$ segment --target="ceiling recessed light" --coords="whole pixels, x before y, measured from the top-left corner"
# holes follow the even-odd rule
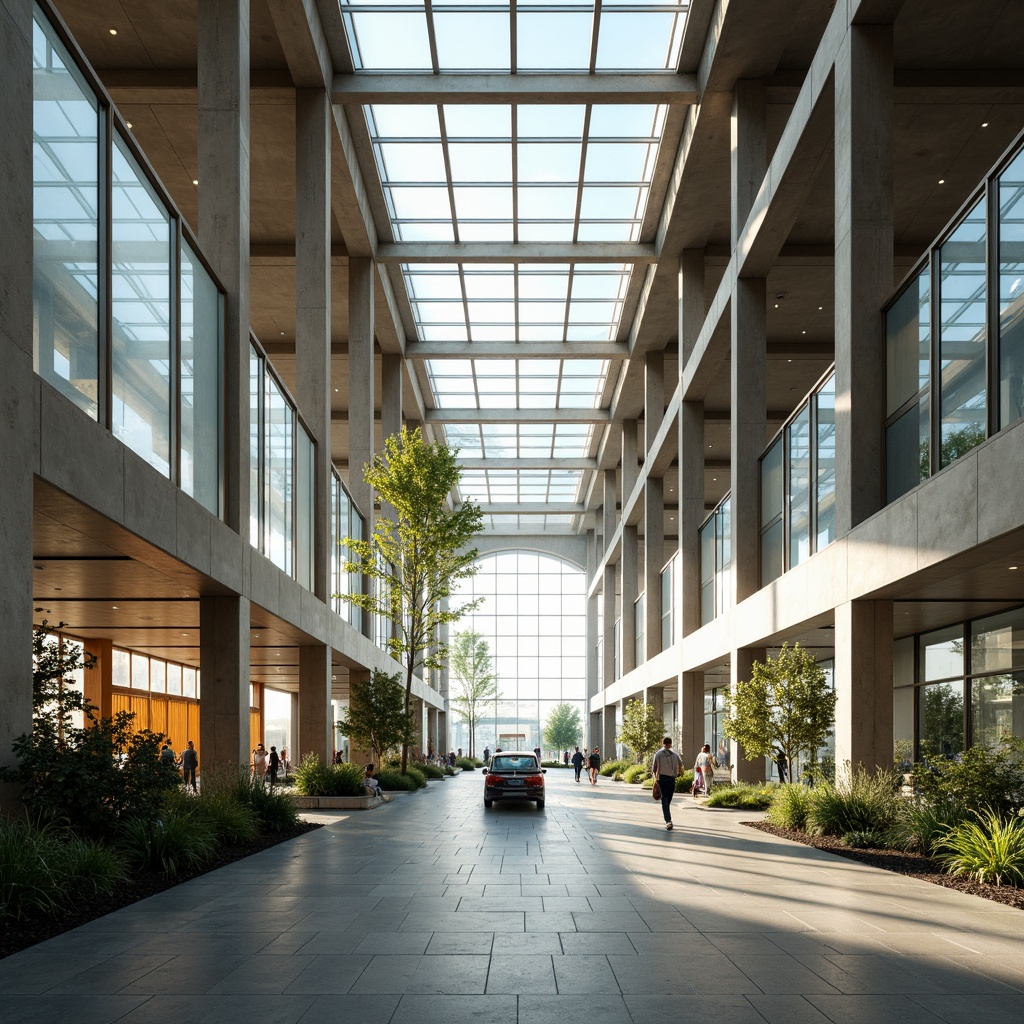
[[[334,388],[334,392],[337,393],[339,393],[339,389],[338,388]]]
[[[987,128],[989,124],[989,122],[983,122],[981,125],[982,128]]]
[[[711,449],[713,446],[710,444],[708,444],[708,448]]]
[[[118,30],[115,28],[110,28],[108,31],[112,36],[116,36],[118,34]]]
[[[199,182],[198,183],[198,179],[192,179],[192,183],[194,186],[198,186]]]
[[[713,482],[717,482],[717,478],[713,478]]]
[[[802,335],[806,335],[806,330],[802,330]]]
[[[778,309],[779,307],[779,303],[775,303],[774,306],[775,309]]]
[[[189,634],[186,632],[182,632],[180,635],[184,637],[187,637]]]
[[[133,123],[129,121],[127,123],[126,121],[126,126],[130,131],[133,127]]]
[[[787,358],[787,363],[789,363],[791,364],[793,360],[790,357],[788,360]]]
[[[113,605],[111,606],[113,610],[119,610],[119,606],[115,605]]]
[[[823,306],[819,306],[818,309],[819,311],[823,310]]]
[[[1017,565],[1012,565],[1008,567],[1010,571],[1015,571],[1019,568],[1018,567]]]
[[[940,185],[945,183],[945,179],[939,179],[938,184],[940,184]]]

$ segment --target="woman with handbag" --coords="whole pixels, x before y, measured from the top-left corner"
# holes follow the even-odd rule
[[[672,750],[672,737],[666,736],[663,741],[663,747],[653,756],[652,773],[655,779],[654,790],[655,800],[660,797],[666,830],[673,830],[670,807],[675,790],[675,782],[682,769],[682,759]]]

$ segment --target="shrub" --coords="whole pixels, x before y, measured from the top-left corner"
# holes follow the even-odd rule
[[[416,788],[425,788],[427,785],[426,777],[419,767],[411,764],[407,766],[407,775],[415,780]]]
[[[873,830],[849,832],[842,836],[841,840],[844,845],[848,847],[862,849],[876,849],[886,846],[886,838],[885,834]]]
[[[26,822],[5,822],[0,819],[0,916],[17,919],[40,915],[55,917],[73,908],[83,891],[93,894],[110,894],[125,877],[119,857],[114,849],[99,842],[81,839],[65,828],[51,825],[39,827]]]
[[[769,784],[736,783],[726,786],[715,787],[706,802],[706,806],[750,810],[763,810],[770,806],[773,798],[775,786]]]
[[[157,870],[170,878],[199,867],[214,854],[218,846],[216,835],[208,823],[193,814],[180,815],[167,814],[163,818],[154,820],[139,818],[124,822],[121,827],[120,846],[131,867]]]
[[[442,768],[443,774],[447,777],[454,777],[456,774],[455,770],[451,766],[443,765]]]
[[[623,780],[631,784],[640,784],[646,779],[651,777],[647,765],[632,765],[622,773]]]
[[[254,840],[260,831],[257,815],[251,807],[240,803],[233,791],[219,786],[211,780],[206,779],[201,794],[195,796],[180,788],[167,794],[162,802],[162,813],[166,816],[175,817],[192,816],[204,823],[211,829],[218,843],[227,845],[245,843]]]
[[[807,830],[813,834],[839,836],[855,832],[882,832],[889,828],[898,817],[900,806],[896,776],[891,772],[881,771],[871,773],[861,767],[854,771],[849,771],[834,784],[823,782],[816,787],[807,818]]]
[[[359,796],[364,795],[363,781],[365,772],[363,767],[357,763],[347,762],[330,766],[330,777],[328,781],[328,792],[324,795],[333,796]]]
[[[814,798],[814,790],[799,784],[783,784],[774,791],[772,802],[765,819],[779,827],[804,831],[807,825],[807,820]]]
[[[331,765],[321,762],[317,754],[309,753],[302,758],[293,775],[296,790],[302,795],[311,797],[328,795],[332,780]]]
[[[936,842],[935,856],[945,864],[949,873],[956,875],[964,874],[978,882],[998,885],[1007,884],[1015,886],[1024,886],[1024,818],[1018,816],[1010,818],[1003,817],[990,809],[976,814],[977,821],[965,821],[950,830],[947,835]]]
[[[926,856],[932,856],[937,843],[952,829],[967,819],[970,813],[966,808],[948,803],[933,805],[923,803],[915,804],[905,802],[888,830],[888,842],[896,848],[920,852]]]
[[[390,768],[381,768],[375,775],[383,791],[412,791],[419,788],[416,776],[411,773],[404,775],[398,769]]]
[[[276,833],[294,831],[297,823],[297,811],[289,795],[278,791],[269,789],[259,777],[251,776],[246,768],[240,768],[236,777],[233,788],[236,797],[240,803],[251,808],[256,814],[261,832]]]
[[[676,778],[675,789],[675,793],[688,793],[693,782],[694,774],[692,770],[688,770]],[[642,780],[641,784],[645,790],[652,790],[654,783],[654,777],[649,775]]]
[[[415,766],[427,779],[443,779],[445,775],[444,770],[440,767],[430,763],[420,763]]]
[[[456,759],[455,766],[470,771],[483,767],[483,762],[475,757],[469,757],[463,756]]]
[[[991,808],[998,811],[1008,811],[1011,807],[1019,805],[1024,795],[1024,740],[1007,736],[995,752],[983,746],[970,747],[956,760],[930,758],[914,765],[911,774],[914,787],[928,803],[936,806],[943,803],[968,807]]]
[[[568,765],[561,761],[552,760],[541,761],[541,766],[547,768],[556,768],[560,769],[573,767],[570,764]]]
[[[619,759],[604,762],[599,768],[598,773],[603,776],[612,777],[617,773],[623,772],[634,764],[630,759]],[[587,767],[585,762],[584,767]]]

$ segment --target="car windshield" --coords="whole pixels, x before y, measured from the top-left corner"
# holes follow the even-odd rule
[[[526,770],[536,769],[537,765],[536,757],[529,755],[501,755],[492,759],[491,766],[491,771]]]

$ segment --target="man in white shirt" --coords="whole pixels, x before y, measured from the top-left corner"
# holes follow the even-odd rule
[[[662,807],[666,830],[673,830],[670,807],[675,789],[675,782],[682,769],[682,761],[672,748],[672,737],[666,736],[663,741],[663,746],[654,756],[651,769],[660,789]]]

